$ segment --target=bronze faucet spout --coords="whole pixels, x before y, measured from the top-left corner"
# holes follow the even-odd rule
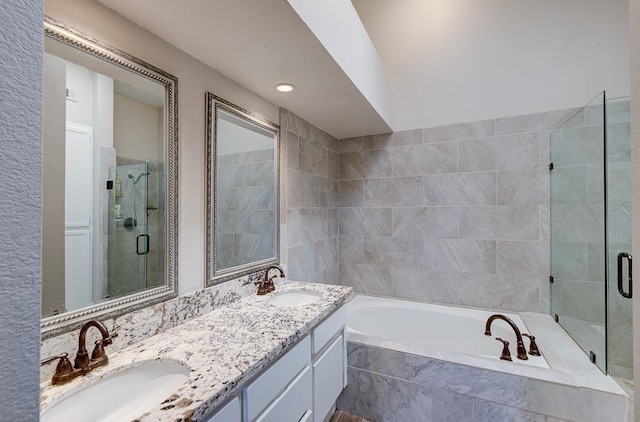
[[[91,320],[84,324],[80,331],[79,340],[79,345],[74,364],[74,368],[78,369],[83,368],[88,366],[90,361],[86,347],[86,335],[89,328],[94,327],[98,329],[102,336],[102,340],[101,345],[106,345],[112,343],[111,337],[105,325],[99,321]]]
[[[273,281],[276,276],[270,277],[269,275],[271,270],[275,269],[279,271],[281,279],[285,277],[285,274],[281,267],[276,265],[272,265],[267,267],[264,274],[264,280],[256,283],[259,286],[257,294],[260,295],[264,295],[270,292],[275,291],[275,287]]]
[[[524,345],[521,333],[516,324],[509,318],[503,315],[499,314],[494,314],[489,317],[486,322],[485,331],[485,336],[491,336],[491,325],[495,319],[499,319],[504,321],[508,323],[513,330],[516,336],[517,346],[517,358],[521,360],[528,360],[527,352]]]

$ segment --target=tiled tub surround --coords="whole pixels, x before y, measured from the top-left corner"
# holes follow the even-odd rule
[[[280,156],[281,170],[280,175],[281,261],[288,264],[289,278],[332,284],[338,284],[338,166],[339,156],[338,149],[339,141],[285,109],[281,109],[280,118],[281,131]]]
[[[340,140],[339,186],[340,284],[354,287],[358,292],[436,302],[517,311],[549,312],[549,134],[577,110],[567,110]]]
[[[629,399],[620,387],[609,377],[603,375],[549,315],[522,312],[521,317],[528,331],[536,334],[536,340],[551,369],[530,367],[490,358],[434,351],[431,345],[407,344],[354,332],[347,328],[348,350],[348,385],[338,401],[337,408],[378,422],[395,421],[532,421],[628,421]],[[416,321],[417,325],[433,323],[428,321]],[[501,346],[496,342],[496,353]]]
[[[287,351],[323,319],[347,301],[353,289],[347,287],[297,282],[277,282],[277,292],[302,289],[317,292],[322,295],[321,300],[305,306],[291,307],[275,307],[265,302],[273,295],[261,296],[252,295],[210,312],[202,316],[115,353],[111,351],[109,366],[99,369],[66,385],[57,387],[45,386],[41,392],[41,409],[45,410],[69,393],[89,384],[114,371],[158,360],[178,362],[190,367],[190,378],[171,398],[172,407],[164,403],[141,417],[140,421],[199,420],[235,393],[240,386]]]

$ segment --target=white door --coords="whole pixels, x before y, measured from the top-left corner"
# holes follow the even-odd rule
[[[92,165],[93,161],[92,128],[68,123],[66,128],[65,149],[65,305],[68,310],[75,310],[92,304],[92,245],[91,241],[92,219]]]

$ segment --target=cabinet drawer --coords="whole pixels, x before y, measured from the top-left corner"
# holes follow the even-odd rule
[[[312,408],[312,371],[309,365],[269,407],[255,422],[297,422],[309,418],[309,414]]]
[[[241,422],[241,418],[240,403],[237,397],[230,402],[212,416],[204,419],[207,422]]]
[[[313,330],[313,352],[314,354],[318,353],[337,332],[345,326],[347,318],[347,306],[345,304],[337,310],[322,323],[318,327]]]
[[[313,366],[314,402],[314,416],[315,422],[322,422],[323,418],[330,410],[343,389],[344,365],[344,360],[343,337],[339,336],[323,354],[319,357],[317,361]]]
[[[247,387],[244,389],[244,404],[246,411],[246,416],[249,421],[253,420],[277,397],[283,392],[287,386],[300,372],[310,361],[311,356],[310,349],[310,339],[308,335],[297,345],[283,356],[273,365]]]

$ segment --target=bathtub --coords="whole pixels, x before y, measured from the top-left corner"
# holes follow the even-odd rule
[[[422,354],[429,356],[446,355],[450,361],[452,353],[470,357],[480,357],[493,360],[499,359],[503,346],[495,338],[499,337],[510,342],[513,360],[505,365],[511,364],[550,368],[544,357],[528,356],[528,360],[521,360],[516,358],[516,338],[514,332],[505,321],[497,320],[492,323],[492,336],[484,336],[486,320],[495,312],[466,308],[414,302],[394,299],[358,295],[348,306],[348,333],[359,334],[396,344],[394,348],[405,351],[420,350]],[[525,324],[517,314],[500,312],[514,321],[522,333],[530,333]],[[528,349],[528,339],[524,338],[525,345]]]
[[[346,334],[347,344],[348,386],[338,400],[338,408],[378,422],[452,420],[460,421],[531,420],[554,418],[570,421],[629,421],[629,398],[613,379],[603,374],[586,356],[550,315],[531,313],[516,314],[363,295],[357,295],[349,302]],[[516,358],[515,335],[505,321],[497,320],[492,323],[492,336],[484,336],[485,322],[493,313],[500,313],[512,319],[522,332],[535,335],[542,357],[531,356],[525,361]],[[494,338],[501,337],[509,342],[513,361],[499,360],[503,344]],[[529,340],[524,338],[525,348],[529,348]]]

